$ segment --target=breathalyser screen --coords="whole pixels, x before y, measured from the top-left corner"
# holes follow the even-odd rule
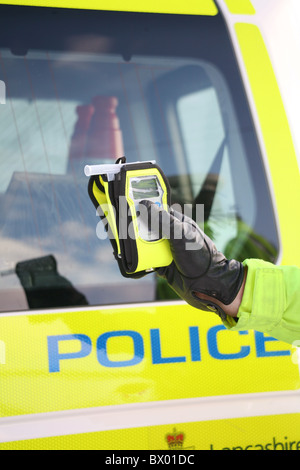
[[[136,178],[131,182],[133,197],[135,200],[146,199],[150,199],[159,197],[159,192],[156,177],[153,177],[149,178],[139,178],[141,179]]]
[[[146,175],[135,176],[130,178],[129,192],[128,196],[133,203],[135,208],[137,219],[137,226],[139,237],[145,241],[151,242],[158,240],[158,234],[154,231],[152,232],[150,227],[145,222],[140,215],[140,207],[139,203],[143,200],[148,200],[155,204],[159,207],[163,208],[163,199],[164,191],[161,185],[159,178],[154,174]]]

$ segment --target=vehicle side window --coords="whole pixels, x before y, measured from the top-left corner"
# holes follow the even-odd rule
[[[240,234],[239,220],[241,219],[247,224],[249,232],[255,223],[255,202],[254,187],[251,181],[247,165],[247,158],[232,101],[225,81],[218,70],[207,64],[203,67],[210,79],[207,80],[206,87],[185,95],[178,100],[177,110],[189,172],[191,176],[192,198],[198,200],[199,196],[205,205],[204,209],[206,228],[215,242],[219,250],[226,252],[228,243]],[[235,255],[231,257],[240,257],[237,250]],[[209,198],[204,196],[209,194]]]
[[[155,160],[169,179],[173,204],[190,207],[190,216],[196,217],[198,205],[204,205],[204,229],[226,255],[242,260],[250,256],[275,261],[278,251],[278,239],[268,187],[251,117],[227,31],[220,16],[181,19],[176,15],[151,15],[79,12],[40,9],[31,15],[24,9],[18,20],[18,9],[1,7],[3,14],[11,28],[0,33],[0,77],[7,85],[6,105],[0,106],[1,141],[0,181],[0,311],[125,303],[170,299],[175,296],[154,273],[139,280],[122,278],[114,258],[110,242],[99,228],[100,221],[87,193],[88,180],[83,173],[85,164],[111,163],[125,154],[128,162]],[[34,34],[34,14],[45,29],[44,40]],[[57,35],[50,34],[54,27]]]

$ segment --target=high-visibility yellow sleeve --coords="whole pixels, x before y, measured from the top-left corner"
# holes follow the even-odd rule
[[[300,268],[296,266],[277,266],[265,261],[256,259],[246,259],[243,264],[247,269],[247,278],[244,292],[238,315],[238,319],[237,323],[228,317],[224,324],[229,330],[247,330],[251,329],[265,333],[275,338],[290,344],[300,344]]]

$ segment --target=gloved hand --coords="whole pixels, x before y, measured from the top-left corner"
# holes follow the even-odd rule
[[[236,297],[243,283],[244,275],[244,266],[236,260],[227,260],[223,254],[219,252],[212,241],[198,226],[192,219],[171,209],[170,213],[160,210],[158,206],[148,201],[141,202],[147,209],[146,213],[148,228],[156,232],[157,236],[168,238],[174,261],[168,266],[157,270],[158,275],[162,276],[179,296],[189,304],[199,309],[216,313],[224,320],[226,316],[224,306],[231,304]],[[140,205],[142,218],[144,210]]]

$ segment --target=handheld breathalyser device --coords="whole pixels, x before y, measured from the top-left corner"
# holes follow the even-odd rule
[[[127,163],[124,156],[114,164],[110,164],[86,166],[84,170],[86,176],[90,177],[88,189],[90,197],[109,233],[109,237],[122,275],[126,277],[139,277],[159,267],[168,266],[173,260],[168,241],[163,238],[158,238],[141,219],[139,215],[141,201],[148,200],[157,205],[162,209],[167,210],[170,205],[170,187],[167,179],[155,161]]]

